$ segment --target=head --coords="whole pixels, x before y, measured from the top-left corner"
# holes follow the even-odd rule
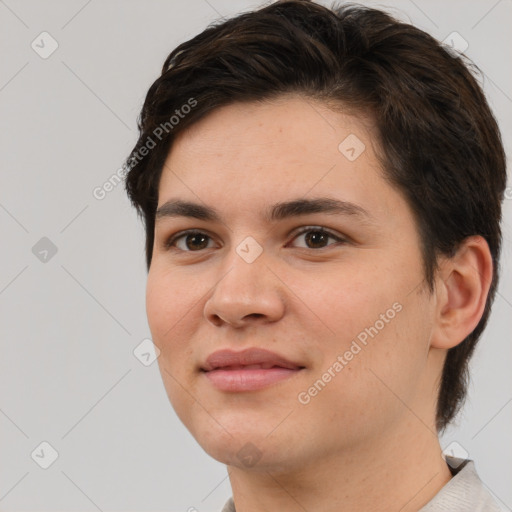
[[[394,393],[416,408],[434,409],[435,428],[440,432],[453,420],[466,395],[469,361],[489,317],[499,275],[501,205],[506,184],[505,158],[497,124],[467,61],[449,51],[429,35],[378,10],[350,4],[330,9],[305,0],[281,1],[213,25],[169,54],[160,76],[149,89],[139,120],[140,137],[127,162],[126,189],[145,224],[148,277],[147,312],[154,343],[161,349],[159,363],[169,397],[182,421],[210,454],[222,461],[230,442],[262,446],[292,431],[302,438],[316,432],[344,432],[347,447],[379,431],[389,430],[406,413]],[[273,391],[232,394],[213,389],[199,369],[208,354],[220,348],[242,349],[256,345],[280,353],[306,367],[291,379],[276,384]],[[303,217],[266,217],[275,204],[325,197],[355,204],[342,215],[332,215],[316,202]],[[220,219],[210,219],[203,209],[196,207],[192,218],[156,214],[168,201],[177,199],[215,209]],[[294,227],[321,226],[344,241],[324,246],[326,234],[299,235]],[[476,269],[471,287],[480,289],[479,298],[461,287],[457,276]],[[192,228],[200,237],[183,236],[169,248],[170,237]],[[290,411],[289,427],[270,432]],[[297,212],[304,204],[295,203],[274,211]],[[242,257],[241,243],[255,256],[250,262]],[[315,442],[316,451],[329,448]],[[320,379],[315,391],[307,391]]]

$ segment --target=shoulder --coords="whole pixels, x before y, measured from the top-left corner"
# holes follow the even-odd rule
[[[419,512],[439,512],[443,511],[460,512],[501,512],[500,508],[478,475],[475,468],[474,461],[466,459],[461,459],[447,456],[446,461],[452,469],[453,477],[428,504],[423,507]]]
[[[222,509],[221,512],[236,512],[236,511],[232,497],[230,497]]]

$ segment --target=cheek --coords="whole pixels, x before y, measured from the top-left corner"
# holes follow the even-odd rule
[[[191,393],[184,393],[183,389],[191,388],[190,378],[193,368],[194,361],[191,344],[192,334],[187,329],[191,324],[190,315],[197,314],[197,309],[193,308],[197,300],[194,290],[187,286],[179,276],[172,275],[168,272],[159,272],[155,266],[150,268],[146,288],[146,311],[153,342],[160,351],[158,363],[163,383],[169,400],[178,416],[184,422],[188,422],[189,415],[195,401]]]
[[[343,356],[345,360],[351,359],[343,370],[343,393],[359,398],[361,404],[365,404],[366,413],[370,414],[368,406],[375,411],[376,416],[391,417],[403,408],[402,402],[411,403],[418,391],[427,366],[428,349],[431,330],[428,301],[414,294],[405,297],[398,294],[383,294],[380,301],[366,306],[361,312],[354,303],[353,315],[359,315],[359,326],[355,327],[349,341],[345,340]],[[353,405],[357,410],[357,401]]]
[[[385,314],[401,297],[398,291],[400,287],[399,283],[386,281],[385,275],[390,275],[389,271],[385,272],[382,268],[373,272],[367,266],[363,270],[355,265],[343,265],[336,269],[320,280],[314,279],[308,282],[307,290],[304,294],[312,303],[311,309],[314,309],[334,333],[335,339],[348,341],[379,321],[381,314]],[[395,311],[389,311],[389,316],[394,315]]]
[[[186,329],[193,323],[189,321],[192,315],[197,315],[198,311],[196,306],[198,298],[197,292],[187,279],[186,283],[180,274],[161,271],[151,268],[148,276],[146,288],[146,310],[149,326],[153,337],[153,341],[162,352],[180,347],[180,340],[188,339]]]
[[[379,432],[384,431],[399,418],[410,413],[404,403],[412,406],[421,387],[421,376],[425,372],[426,362],[425,342],[427,338],[428,326],[418,315],[418,306],[404,300],[402,307],[387,324],[376,323],[374,311],[385,314],[386,310],[378,305],[369,305],[370,312],[358,309],[356,304],[338,319],[339,332],[343,332],[344,319],[348,321],[351,313],[359,318],[359,327],[352,321],[354,335],[340,335],[329,344],[329,348],[325,347],[322,368],[313,373],[302,390],[312,396],[310,403],[300,410],[310,421],[324,431],[326,436],[334,435],[341,430],[348,440],[355,441],[374,436]],[[381,303],[387,307],[387,299]],[[365,335],[358,338],[358,333]]]
[[[430,333],[429,304],[428,297],[414,289],[420,276],[411,269],[408,276],[404,266],[398,261],[386,266],[382,265],[374,270],[367,266],[363,272],[347,268],[332,275],[327,288],[322,289],[312,281],[309,297],[315,297],[315,310],[332,332],[327,341],[324,337],[318,340],[317,348],[322,354],[322,370],[326,371],[334,365],[340,355],[343,359],[343,370],[337,372],[334,387],[340,387],[340,392],[363,398],[378,395],[376,387],[382,388],[379,377],[385,381],[391,389],[404,389],[408,395],[407,387],[414,384],[425,366]],[[392,395],[390,391],[382,389],[382,393]]]

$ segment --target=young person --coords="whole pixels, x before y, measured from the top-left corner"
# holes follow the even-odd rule
[[[381,11],[353,4],[328,8],[306,0],[279,1],[213,25],[172,51],[147,95],[139,120],[140,137],[127,161],[126,190],[146,225],[147,315],[165,387],[177,415],[206,452],[227,466],[233,493],[224,512],[287,511],[499,511],[477,474],[472,461],[442,456],[438,436],[459,411],[466,393],[468,362],[486,324],[497,287],[501,241],[501,205],[506,184],[505,158],[499,130],[481,89],[462,58],[424,32]]]

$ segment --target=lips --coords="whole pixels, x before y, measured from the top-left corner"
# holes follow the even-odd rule
[[[305,367],[301,365],[275,353],[262,349],[253,348],[238,352],[227,350],[222,350],[215,352],[209,356],[200,368],[211,384],[219,390],[232,392],[253,391],[259,390],[298,374]]]
[[[303,368],[300,364],[290,361],[282,356],[264,349],[251,348],[243,351],[237,352],[229,350],[221,350],[213,353],[207,358],[205,364],[200,368],[205,371],[210,371],[220,369],[269,369],[273,367],[285,368],[295,370]]]

